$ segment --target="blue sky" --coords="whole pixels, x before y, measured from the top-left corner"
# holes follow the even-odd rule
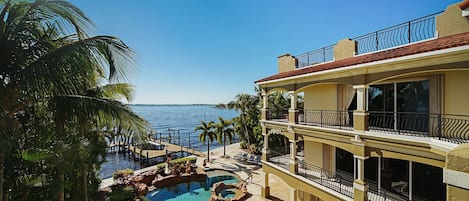
[[[277,56],[285,53],[298,54],[333,44],[346,37],[351,38],[443,10],[449,5],[461,1],[453,0],[395,0],[391,1],[361,0],[350,1],[340,0],[297,0],[293,1],[279,0],[136,0],[129,1],[105,0],[72,0],[72,2],[84,11],[96,25],[96,34],[118,36],[137,52],[139,69],[132,74],[130,82],[135,86],[134,103],[159,104],[194,104],[206,103],[210,104],[225,103],[233,99],[237,93],[254,93],[254,81],[273,74],[277,73]]]

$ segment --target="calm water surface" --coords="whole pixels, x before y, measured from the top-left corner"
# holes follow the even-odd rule
[[[233,110],[221,109],[216,108],[212,105],[131,105],[130,108],[139,115],[148,121],[156,132],[160,132],[164,135],[167,135],[169,129],[180,129],[181,143],[186,147],[189,143],[198,150],[206,151],[207,147],[198,141],[198,133],[194,133],[194,128],[201,123],[199,121],[211,121],[218,122],[218,117],[221,117],[225,119],[231,119],[239,114]],[[106,162],[101,166],[100,177],[105,178],[111,177],[113,172],[117,170],[129,168],[134,170],[142,168],[146,166],[127,158],[129,157],[121,154],[111,153],[106,158]],[[211,149],[222,146],[216,142],[210,144]]]

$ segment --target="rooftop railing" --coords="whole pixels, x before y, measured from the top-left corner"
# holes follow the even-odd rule
[[[436,16],[443,12],[443,11],[436,13],[393,26],[370,33],[351,39],[356,41],[356,51],[355,55],[359,55],[391,48],[419,41],[430,39],[436,37]],[[301,68],[312,65],[332,61],[334,60],[334,49],[335,45],[331,45],[301,54],[294,56],[298,60],[296,68]]]
[[[332,45],[311,51],[296,56],[294,57],[298,59],[298,64],[297,68],[301,68],[312,65],[326,62],[331,61],[334,59],[334,46],[336,45]]]
[[[360,36],[352,39],[357,42],[357,50],[356,55],[358,55],[381,50],[395,47],[411,43],[428,39],[435,37],[436,28],[435,17],[443,12],[436,13],[393,26],[377,31]]]

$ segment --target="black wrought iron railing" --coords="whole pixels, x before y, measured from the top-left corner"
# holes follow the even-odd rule
[[[324,169],[307,163],[301,160],[298,164],[298,174],[312,181],[330,189],[335,191],[348,197],[353,198],[353,180],[349,180],[349,178],[354,178],[347,176],[343,177],[335,172]]]
[[[353,111],[346,111],[324,110],[304,110],[303,113],[298,115],[298,122],[301,124],[323,127],[342,129],[351,130],[353,127]]]
[[[287,170],[289,170],[289,154],[287,153],[278,152],[270,150],[271,155],[270,156],[268,159],[268,162],[275,164],[275,165]]]
[[[271,109],[267,110],[267,120],[274,121],[288,121],[288,116],[289,112],[288,109],[282,109],[278,110]]]
[[[298,55],[294,57],[298,60],[296,68],[301,68],[312,65],[326,62],[331,61],[334,59],[334,46],[336,45],[332,45],[311,51]]]
[[[403,135],[409,135],[425,137],[433,137],[441,140],[459,144],[469,142],[469,115],[436,114],[412,112],[393,112],[373,111],[369,111],[369,126],[370,130],[390,132]]]
[[[443,12],[439,12],[396,25],[373,32],[353,38],[352,40],[356,41],[356,55],[359,55],[367,53],[391,48],[428,39],[434,38],[436,35],[436,16]],[[297,60],[297,64],[296,68],[301,68],[334,60],[334,49],[335,45],[331,45],[294,56]]]
[[[363,54],[371,52],[390,48],[407,44],[423,40],[429,39],[435,37],[436,28],[435,17],[443,12],[440,12],[429,15],[387,28],[367,34],[354,38],[357,44],[357,55]]]

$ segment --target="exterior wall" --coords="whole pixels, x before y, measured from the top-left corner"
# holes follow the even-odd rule
[[[323,167],[323,145],[324,144],[315,142],[309,141],[304,141],[304,154],[305,162],[319,167]]]
[[[299,190],[298,197],[297,201],[324,201],[319,198],[313,195],[303,191]]]
[[[322,85],[315,85],[304,89],[304,108],[307,110],[337,110],[337,84],[324,84]]]
[[[337,42],[337,43],[334,48],[334,58],[336,61],[339,60],[352,57],[355,55],[356,51],[356,42],[348,38],[346,38]]]
[[[289,71],[294,70],[297,64],[297,59],[292,56],[292,55],[289,54],[285,54],[278,57],[278,73],[286,72]]]
[[[469,178],[469,144],[462,144],[457,147],[448,153],[446,161],[446,166],[444,170],[444,181],[447,185],[447,200],[469,200],[469,185],[467,182]]]
[[[457,3],[452,5],[448,6],[444,13],[443,13],[436,18],[436,29],[438,32],[438,36],[441,37],[467,32],[469,31],[469,22],[466,18],[462,17],[462,11],[459,7]]]
[[[445,73],[444,92],[444,113],[448,114],[452,114],[469,115],[469,108],[467,104],[469,100],[469,86],[468,81],[469,75],[469,71],[453,71]]]

